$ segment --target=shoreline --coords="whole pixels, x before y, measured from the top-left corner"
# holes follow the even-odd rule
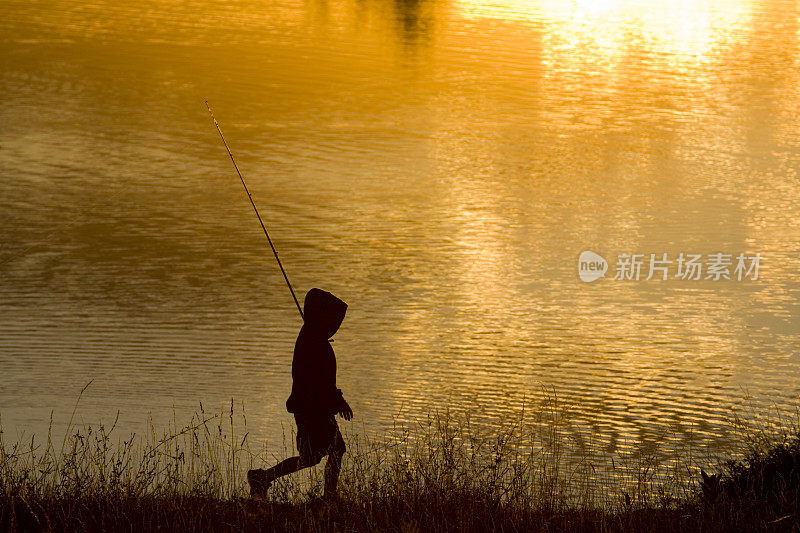
[[[399,440],[370,441],[352,436],[342,469],[338,499],[330,503],[320,500],[322,467],[276,481],[266,499],[249,499],[243,481],[246,470],[277,458],[251,450],[246,429],[237,428],[233,406],[229,412],[213,416],[198,415],[184,428],[167,428],[161,436],[112,438],[114,428],[74,428],[62,442],[49,436],[43,447],[34,440],[9,444],[0,436],[0,529],[7,531],[150,531],[166,529],[177,531],[729,531],[734,530],[787,531],[800,527],[800,433],[791,419],[776,433],[774,426],[749,431],[743,458],[723,461],[713,474],[697,475],[689,457],[674,470],[686,469],[685,475],[661,480],[652,457],[624,467],[625,483],[604,485],[594,464],[577,467],[566,460],[570,437],[545,426],[542,434],[533,434],[523,421],[491,434],[481,434],[464,421],[437,412],[415,428],[401,428]],[[411,439],[409,429],[418,430]]]

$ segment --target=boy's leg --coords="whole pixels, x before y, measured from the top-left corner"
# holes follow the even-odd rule
[[[324,494],[324,498],[332,498],[336,496],[337,490],[338,479],[341,467],[342,458],[346,449],[343,439],[337,425],[336,430],[336,436],[334,442],[329,451],[325,469]]]
[[[296,456],[284,460],[272,467],[266,470],[266,481],[270,483],[278,478],[295,472],[311,465],[306,465],[300,456]]]
[[[318,464],[325,454],[323,450],[315,450],[314,444],[320,442],[318,435],[314,434],[315,427],[314,420],[306,416],[295,414],[297,429],[296,443],[300,455],[286,459],[266,470],[260,469],[248,471],[248,479],[251,489],[251,496],[264,496],[274,480],[281,477]]]
[[[273,467],[266,470],[260,469],[249,470],[247,476],[248,481],[251,489],[251,496],[264,496],[274,480],[280,477],[290,474],[312,465],[308,464],[301,456],[295,456],[282,461]]]
[[[251,496],[264,495],[274,480],[302,469],[318,464],[324,456],[328,455],[325,472],[324,494],[326,498],[335,497],[342,458],[345,451],[345,443],[333,416],[309,421],[296,417],[298,424],[297,444],[301,455],[286,459],[269,469],[250,470],[247,477],[251,487]],[[331,440],[331,431],[335,432]]]

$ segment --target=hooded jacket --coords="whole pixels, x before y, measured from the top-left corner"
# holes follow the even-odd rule
[[[330,293],[314,287],[306,295],[304,302],[304,323],[297,338],[294,350],[292,365],[292,392],[286,403],[287,410],[292,413],[313,414],[334,414],[341,408],[344,402],[341,390],[336,387],[336,362],[335,355],[329,340],[339,328],[345,316],[347,304]]]

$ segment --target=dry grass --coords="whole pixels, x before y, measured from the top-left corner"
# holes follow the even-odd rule
[[[223,412],[209,415],[202,409],[183,427],[174,423],[159,433],[151,426],[145,435],[116,436],[116,427],[70,427],[64,439],[7,443],[0,431],[0,526],[4,530],[137,531],[163,529],[187,531],[250,530],[351,531],[682,531],[789,530],[797,527],[800,444],[795,429],[769,424],[770,433],[749,431],[749,452],[741,462],[727,462],[720,478],[699,491],[695,465],[693,457],[668,457],[650,445],[636,447],[601,465],[589,444],[572,436],[560,422],[565,408],[552,395],[533,415],[522,410],[496,430],[482,430],[467,417],[438,412],[412,424],[399,424],[376,439],[362,433],[345,435],[349,448],[340,478],[340,501],[325,504],[319,499],[321,467],[276,482],[267,501],[250,501],[244,479],[245,470],[274,462],[265,449],[254,450],[248,438],[245,413],[232,404]],[[287,445],[279,457],[292,453]]]

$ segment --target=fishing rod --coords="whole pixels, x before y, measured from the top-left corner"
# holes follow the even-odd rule
[[[238,175],[262,228],[284,278],[293,298],[302,320],[304,317],[303,312],[289,279],[278,255],[278,253],[270,237],[262,219],[254,202],[251,194],[246,184],[218,123],[207,100],[206,99],[205,103],[217,130]]]

